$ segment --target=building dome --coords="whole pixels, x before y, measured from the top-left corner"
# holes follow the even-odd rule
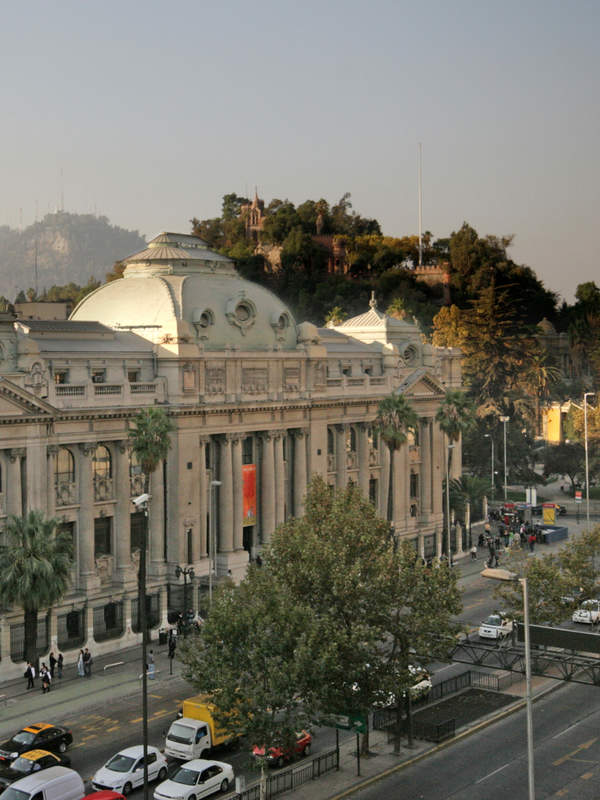
[[[241,277],[230,259],[212,250],[199,238],[187,234],[163,233],[150,242],[144,250],[124,260],[125,268],[123,278],[104,285],[88,295],[80,302],[71,315],[71,320],[94,320],[116,329],[128,329],[154,342],[195,341],[208,350],[236,349],[247,350],[296,349],[297,335],[295,320],[289,308],[270,291]]]

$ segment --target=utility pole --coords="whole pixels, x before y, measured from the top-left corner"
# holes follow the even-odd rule
[[[595,395],[595,392],[584,392],[584,433],[585,455],[585,472],[586,494],[586,523],[589,529],[590,518],[589,499],[589,470],[588,447],[588,436],[587,413],[587,397]]]

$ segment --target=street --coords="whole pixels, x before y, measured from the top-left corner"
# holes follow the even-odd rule
[[[456,800],[482,800],[486,798],[507,798],[522,800],[527,798],[527,755],[525,713],[523,709],[419,762],[396,773],[353,795],[359,800],[395,800],[401,796],[404,800],[440,800],[447,797]],[[534,728],[536,795],[538,799],[550,797],[566,797],[575,800],[591,800],[600,796],[600,688],[566,684],[535,704],[533,712]]]

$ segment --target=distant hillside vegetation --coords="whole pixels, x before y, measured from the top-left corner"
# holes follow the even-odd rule
[[[85,286],[91,277],[103,281],[115,262],[143,248],[146,244],[138,231],[130,231],[110,224],[106,217],[59,212],[45,216],[43,220],[19,232],[7,226],[0,226],[0,293],[13,301],[20,290],[37,289],[40,294],[51,286],[73,283]],[[36,249],[37,253],[37,287],[35,275]]]

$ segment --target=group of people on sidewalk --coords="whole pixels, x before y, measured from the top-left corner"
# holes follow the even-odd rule
[[[63,654],[59,652],[57,657],[52,650],[49,655],[49,666],[43,661],[39,669],[39,677],[41,680],[43,693],[49,692],[55,676],[60,680],[63,676],[64,662],[64,658]],[[88,648],[80,650],[77,661],[77,673],[79,677],[91,677],[93,660]],[[27,678],[27,690],[35,689],[35,680],[38,676],[36,672],[36,666],[31,662],[27,662],[24,677]]]
[[[49,655],[49,666],[44,662],[40,665],[39,674],[42,684],[42,692],[45,693],[49,692],[56,673],[58,679],[63,679],[64,655],[59,652],[57,658],[52,650]],[[36,667],[32,662],[27,662],[27,664],[24,676],[27,680],[27,690],[35,689]]]
[[[538,539],[537,530],[539,526],[530,523],[518,518],[512,522],[500,521],[495,532],[492,531],[492,525],[491,516],[489,515],[484,527],[484,532],[479,535],[478,543],[471,548],[471,558],[476,560],[478,553],[478,547],[487,547],[489,555],[485,566],[492,567],[497,567],[499,562],[499,555],[503,544],[505,551],[514,548],[524,548],[529,545],[529,549],[533,554]]]

